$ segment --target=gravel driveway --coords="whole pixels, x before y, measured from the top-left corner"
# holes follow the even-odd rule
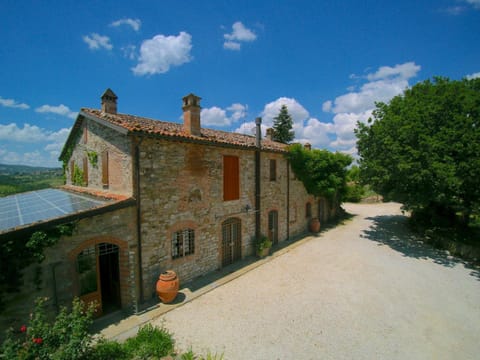
[[[195,353],[223,353],[226,360],[243,359],[480,359],[480,272],[449,255],[414,240],[405,228],[399,204],[386,204],[345,205],[346,210],[355,216],[345,224],[324,232],[234,280],[155,320],[153,324],[162,324],[173,333],[179,349],[187,350],[191,348]]]

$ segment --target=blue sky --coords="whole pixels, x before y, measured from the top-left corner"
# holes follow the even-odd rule
[[[437,75],[457,79],[480,76],[480,0],[326,1],[262,1],[176,1],[172,0],[132,1],[65,1],[1,0],[0,8],[0,163],[46,166],[60,166],[57,158],[79,109],[83,107],[100,108],[100,94],[109,87],[118,95],[118,112],[177,122],[181,122],[181,98],[191,91],[202,98],[202,126],[251,134],[255,117],[262,116],[264,129],[270,126],[281,105],[285,104],[294,118],[296,141],[309,142],[315,147],[356,154],[354,128],[357,121],[367,121],[376,101],[387,101],[409,86]]]

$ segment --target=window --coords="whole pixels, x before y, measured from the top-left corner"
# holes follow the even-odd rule
[[[224,183],[223,185],[224,193],[224,201],[234,200],[238,200],[240,196],[239,168],[239,158],[235,156],[224,156],[224,162],[223,160],[224,170],[224,175],[223,179]]]
[[[194,253],[194,229],[186,229],[182,230],[173,233],[172,242],[172,259],[183,257]]]
[[[108,162],[108,152],[106,151],[105,150],[102,154],[102,184],[103,186],[107,186],[109,185],[109,181]]]
[[[75,166],[75,162],[76,161],[72,160],[70,162],[70,180],[73,185],[74,182],[74,178]]]
[[[311,203],[309,202],[307,202],[306,207],[306,218],[311,218],[312,216],[312,210]]]
[[[88,186],[88,159],[89,158],[85,157],[83,159],[83,182],[85,186]]]
[[[276,181],[276,160],[270,160],[270,181]]]

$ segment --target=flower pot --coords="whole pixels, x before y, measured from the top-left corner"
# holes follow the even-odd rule
[[[320,220],[317,218],[312,218],[309,225],[310,229],[310,231],[314,233],[318,233],[320,230]]]
[[[159,298],[163,303],[169,303],[173,301],[178,293],[179,287],[179,280],[176,274],[173,270],[167,270],[160,275],[158,280],[156,284],[156,291]]]
[[[264,248],[261,250],[257,250],[257,256],[263,258],[261,257],[265,257],[269,255],[270,247],[266,247],[268,248]]]

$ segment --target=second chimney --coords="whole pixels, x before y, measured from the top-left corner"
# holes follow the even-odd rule
[[[182,107],[184,119],[184,129],[187,134],[195,136],[201,136],[200,113],[201,108],[200,103],[201,98],[191,93],[183,98],[183,105]]]

